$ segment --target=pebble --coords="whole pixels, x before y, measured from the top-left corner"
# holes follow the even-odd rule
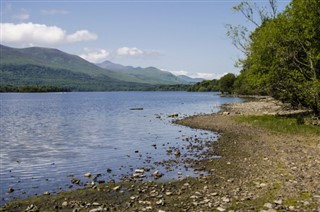
[[[295,207],[293,206],[289,206],[289,210],[291,211],[295,210]]]
[[[138,173],[143,174],[144,173],[144,169],[137,169],[136,168],[135,173]]]
[[[158,205],[164,205],[165,203],[163,199],[161,199],[155,203]]]
[[[217,207],[219,208],[215,208],[220,212],[222,212],[226,211],[226,209],[221,207]]]
[[[168,191],[165,193],[167,196],[171,196],[173,193]]]
[[[159,196],[158,195],[159,193],[155,190],[154,190],[150,192],[150,196],[153,197]]]
[[[37,206],[33,204],[31,204],[31,205],[27,207],[25,211],[28,212],[39,212],[39,210]]]
[[[265,183],[262,183],[259,185],[261,188],[267,186],[267,184]]]
[[[155,179],[158,179],[162,177],[164,175],[157,170],[155,171],[154,172],[152,175]]]
[[[180,154],[181,154],[179,150],[175,150],[174,153],[175,156],[180,156]]]
[[[131,196],[130,198],[131,200],[135,200],[137,198],[135,196]]]
[[[140,173],[134,173],[133,176],[135,178],[142,178],[146,177],[144,174]]]
[[[14,189],[10,187],[7,192],[10,193],[14,192],[15,190]]]
[[[278,205],[281,205],[282,204],[282,200],[280,198],[279,200],[275,200],[274,203]]]
[[[151,205],[151,202],[149,201],[145,201],[139,200],[139,204],[150,205]]]
[[[76,184],[80,184],[80,179],[76,178],[72,178],[71,181],[71,183]]]
[[[68,206],[68,202],[66,201],[64,201],[61,206],[63,207],[67,207]]]
[[[93,209],[92,209],[88,212],[98,212],[103,211],[103,208],[101,207]]]
[[[264,206],[266,208],[271,209],[273,207],[271,203],[265,203]]]
[[[91,173],[86,173],[85,172],[84,177],[90,178],[92,175]]]
[[[121,186],[121,185],[114,187],[113,190],[116,191],[120,190]]]
[[[230,199],[226,197],[222,197],[222,201],[227,203],[230,202]]]

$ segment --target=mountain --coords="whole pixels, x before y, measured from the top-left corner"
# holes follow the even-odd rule
[[[78,56],[69,54],[56,49],[48,48],[34,47],[19,49],[0,45],[0,58],[1,62],[0,66],[2,86],[7,85],[17,86],[26,85],[30,86],[39,85],[47,85],[52,86],[67,87],[73,90],[133,90],[148,89],[157,84],[179,84],[184,82],[173,75],[173,77],[165,73],[157,73],[161,70],[152,67],[146,68],[135,68],[131,69],[128,67],[129,71],[118,71],[113,67],[114,71],[102,68],[83,59]],[[141,69],[141,74],[135,73],[136,69]],[[122,70],[122,65],[116,65],[115,66]]]
[[[204,81],[206,79],[202,78],[192,78],[188,76],[184,75],[179,75],[178,77],[183,80],[191,84],[193,84]]]
[[[48,67],[55,69],[60,69],[73,70],[74,72],[78,72],[91,75],[92,76],[96,75],[105,74],[106,71],[102,71],[101,69],[81,58],[77,56],[68,54],[61,51],[57,49],[34,47],[20,49],[12,48],[5,46],[1,45],[1,56],[2,65],[25,65],[25,64],[41,66]]]
[[[96,65],[107,70],[110,70],[119,73],[126,74],[135,78],[143,82],[147,82],[153,84],[164,84],[168,85],[173,84],[188,84],[188,82],[176,76],[169,72],[163,71],[154,67],[150,67],[144,68],[139,67],[125,66],[118,64],[113,63],[109,61],[104,61],[104,62],[97,64]]]

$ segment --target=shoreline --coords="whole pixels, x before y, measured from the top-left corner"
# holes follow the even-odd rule
[[[245,211],[274,211],[278,210],[287,211],[320,211],[320,140],[318,135],[308,134],[287,134],[276,132],[256,126],[252,123],[236,121],[236,118],[246,115],[256,115],[271,114],[283,106],[270,99],[251,101],[223,106],[224,111],[219,114],[191,116],[175,123],[193,128],[202,129],[218,132],[222,136],[208,148],[213,155],[223,156],[218,158],[205,157],[193,162],[197,169],[207,171],[210,175],[194,178],[186,178],[172,182],[131,182],[111,183],[100,185],[95,188],[80,189],[75,191],[63,192],[57,195],[44,195],[11,202],[2,207],[2,211],[55,211],[59,210],[74,211],[103,211],[107,210],[130,211]],[[251,114],[252,104],[256,104],[255,114]],[[273,108],[268,104],[273,104]]]

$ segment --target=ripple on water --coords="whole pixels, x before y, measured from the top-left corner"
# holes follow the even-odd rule
[[[147,174],[151,179],[152,170],[157,169],[165,174],[163,179],[177,179],[177,173],[181,171],[184,176],[195,174],[191,169],[186,170],[182,164],[172,163],[172,170],[168,170],[165,166],[155,164],[154,162],[176,160],[174,154],[168,155],[166,149],[170,147],[178,148],[181,152],[181,157],[178,161],[182,161],[183,155],[187,157],[195,157],[188,153],[186,137],[195,137],[210,140],[217,139],[215,134],[171,124],[172,118],[168,118],[168,114],[178,113],[180,117],[193,114],[217,112],[219,104],[241,101],[235,98],[222,98],[211,93],[163,92],[93,92],[91,93],[72,93],[60,94],[56,93],[36,94],[7,94],[1,93],[1,116],[0,143],[1,147],[0,185],[1,205],[11,200],[45,192],[53,193],[68,189],[71,184],[71,176],[79,178],[84,182],[83,174],[89,172],[94,175],[101,174],[100,179],[108,180],[113,179],[118,180],[125,175],[131,175],[137,167],[149,167],[153,169]],[[13,193],[6,193],[9,187],[15,188]],[[130,110],[130,108],[145,108],[142,110]],[[111,168],[111,172],[106,171]],[[73,188],[78,188],[72,184]]]

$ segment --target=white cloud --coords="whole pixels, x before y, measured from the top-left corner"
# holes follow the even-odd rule
[[[20,12],[14,15],[13,14],[13,18],[18,20],[20,21],[24,21],[30,18],[30,16],[27,10],[25,9],[21,9]]]
[[[201,78],[208,79],[212,79],[216,78],[216,74],[210,73],[192,73],[191,72],[190,77],[195,78]]]
[[[52,9],[50,10],[41,10],[41,13],[44,15],[65,15],[69,14],[69,12],[65,10],[60,10]]]
[[[69,35],[66,32],[66,31],[56,26],[49,26],[42,24],[35,24],[30,22],[28,23],[15,24],[11,23],[0,23],[0,27],[2,35],[1,42],[8,43],[14,43],[24,45],[36,45],[47,46],[66,43],[77,42],[91,40],[96,40],[98,36],[86,30],[81,30]]]
[[[118,48],[115,52],[117,57],[130,57],[134,58],[149,57],[157,57],[161,55],[162,54],[158,51],[154,50],[143,50],[136,47],[120,47],[122,48]]]
[[[80,30],[72,34],[66,36],[66,40],[69,42],[76,42],[90,40],[97,40],[97,35],[90,32],[86,30]]]
[[[177,76],[181,75],[185,75],[188,76],[189,74],[189,72],[182,70],[178,71],[168,71]],[[167,71],[169,70],[162,69],[160,70]]]
[[[119,56],[138,56],[143,54],[143,51],[135,47],[131,48],[127,47],[120,47],[122,48],[119,48],[116,50],[116,54]]]
[[[80,55],[78,55],[82,58],[90,62],[95,63],[101,62],[107,58],[110,54],[107,50],[103,49],[96,50],[92,50],[87,48],[84,49],[85,53]]]
[[[185,75],[190,77],[193,78],[198,78],[211,79],[209,80],[215,79],[219,79],[226,74],[228,73],[219,74],[215,73],[206,73],[202,72],[194,73],[188,71],[182,70],[176,71],[172,71],[164,69],[162,69],[160,70],[167,71],[168,71],[177,76],[181,75]]]

